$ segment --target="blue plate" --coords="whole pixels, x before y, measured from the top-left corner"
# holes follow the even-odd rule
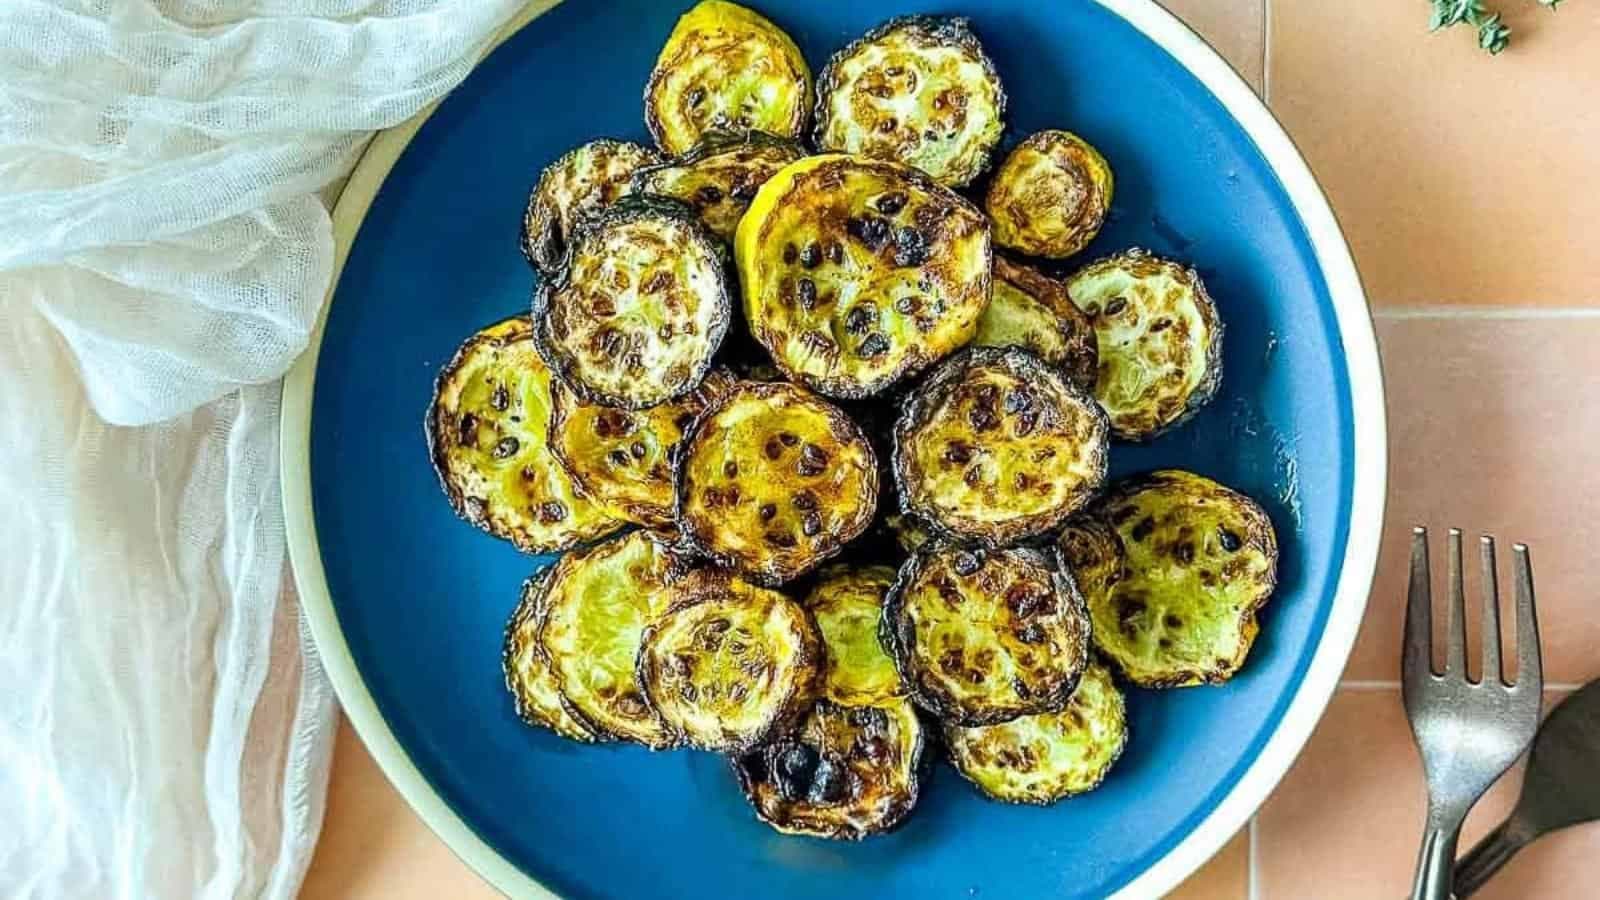
[[[1263,615],[1263,631],[1241,675],[1225,686],[1130,694],[1129,749],[1101,790],[1045,809],[988,803],[941,764],[905,827],[854,846],[779,835],[752,817],[721,758],[698,752],[651,753],[632,746],[580,747],[519,723],[501,683],[500,639],[521,580],[542,563],[454,518],[432,474],[420,427],[435,373],[462,339],[485,324],[527,309],[533,279],[516,246],[526,192],[543,166],[574,145],[600,135],[649,140],[641,124],[641,87],[680,7],[649,0],[568,3],[536,19],[493,52],[423,125],[377,191],[336,286],[319,351],[293,374],[285,391],[284,466],[292,549],[306,608],[328,668],[353,720],[392,778],[457,851],[505,891],[583,897],[1056,897],[1147,896],[1171,886],[1237,830],[1288,765],[1320,713],[1349,649],[1371,579],[1384,478],[1382,400],[1365,303],[1332,217],[1299,157],[1241,81],[1177,22],[1144,0],[846,2],[769,0],[759,7],[793,36],[816,71],[834,50],[889,15],[924,11],[970,15],[1011,95],[1007,146],[1038,128],[1069,127],[1103,150],[1118,179],[1108,226],[1082,259],[1137,245],[1193,263],[1204,277],[1227,325],[1223,391],[1193,423],[1147,446],[1113,448],[1114,475],[1165,465],[1191,468],[1256,496],[1270,511],[1282,545],[1280,589]],[[338,212],[356,218],[389,160],[366,160]]]

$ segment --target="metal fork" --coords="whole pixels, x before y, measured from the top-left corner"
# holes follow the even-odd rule
[[[1501,664],[1500,618],[1493,537],[1481,538],[1483,666],[1479,681],[1470,681],[1466,665],[1466,630],[1460,529],[1449,530],[1449,614],[1445,671],[1435,672],[1432,663],[1432,614],[1427,529],[1415,527],[1413,538],[1403,654],[1403,700],[1425,768],[1429,794],[1426,824],[1411,895],[1412,900],[1449,900],[1452,886],[1452,869],[1461,825],[1468,811],[1487,789],[1526,749],[1538,725],[1543,678],[1531,567],[1526,545],[1514,544],[1517,681],[1509,684]]]

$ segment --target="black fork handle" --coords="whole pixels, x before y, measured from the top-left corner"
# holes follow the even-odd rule
[[[1509,823],[1502,823],[1482,839],[1455,865],[1453,890],[1457,898],[1466,898],[1477,891],[1526,844],[1526,840],[1508,828]]]

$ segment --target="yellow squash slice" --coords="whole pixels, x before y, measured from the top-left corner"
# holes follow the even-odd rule
[[[1109,164],[1095,148],[1076,135],[1060,130],[1045,130],[1029,136],[1014,149],[996,171],[986,195],[985,207],[993,221],[995,243],[1028,255],[1059,259],[1077,254],[1099,233],[1111,204],[1114,182]]]
[[[551,405],[552,376],[535,349],[531,321],[526,317],[514,317],[483,329],[467,340],[440,373],[425,420],[431,459],[450,504],[465,520],[532,553],[559,551],[618,530],[624,523],[584,496],[552,454],[546,444]]]
[[[524,581],[518,605],[507,624],[503,647],[502,665],[507,689],[511,693],[518,716],[530,724],[546,728],[572,740],[592,742],[603,738],[568,712],[562,700],[558,684],[539,637],[544,621],[553,566]]]
[[[1159,470],[1116,485],[1103,500],[1065,527],[1058,543],[1063,564],[1073,572],[1086,598],[1093,622],[1095,644],[1135,685],[1157,688],[1225,682],[1240,669],[1259,630],[1257,615],[1275,588],[1278,547],[1270,519],[1255,501],[1200,475],[1178,470]]]
[[[718,237],[731,242],[738,224],[762,184],[787,165],[805,156],[804,148],[794,141],[757,132],[739,134],[715,133],[707,136],[685,155],[665,163],[640,169],[632,176],[633,193],[670,197],[688,204],[694,208],[701,221]]]
[[[762,187],[738,228],[735,246],[747,320],[753,335],[787,376],[833,398],[858,399],[877,393],[899,379],[917,372],[971,340],[990,295],[991,252],[987,220],[969,202],[913,169],[895,163],[838,155],[806,158],[783,169]]]
[[[645,121],[658,146],[669,155],[685,154],[710,131],[760,131],[797,140],[803,133],[811,101],[811,76],[802,54],[789,37],[773,23],[750,9],[722,0],[703,0],[680,18],[661,51],[645,89]]]

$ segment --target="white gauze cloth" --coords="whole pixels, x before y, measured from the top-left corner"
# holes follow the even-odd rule
[[[332,271],[329,213],[316,193],[346,174],[370,131],[399,123],[458,84],[520,0],[5,0],[0,5],[0,818],[0,898],[291,898],[298,890],[320,826],[336,714],[330,691],[307,642],[286,565],[278,472],[278,380],[306,344]]]

